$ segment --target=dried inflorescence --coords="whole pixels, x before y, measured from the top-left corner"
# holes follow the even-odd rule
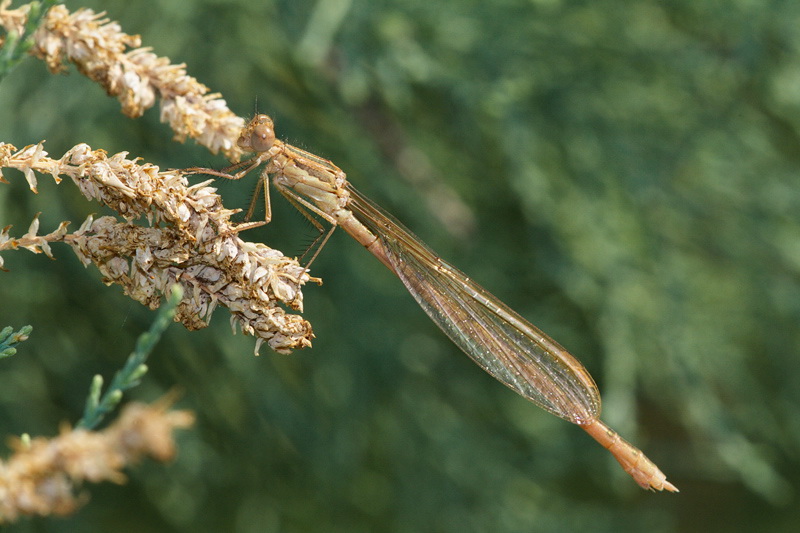
[[[107,283],[120,284],[129,296],[155,309],[175,282],[185,289],[175,318],[191,329],[205,327],[215,307],[220,304],[231,309],[233,325],[257,337],[256,352],[263,341],[282,354],[311,345],[311,325],[300,316],[287,313],[282,306],[302,311],[302,284],[315,280],[297,262],[266,246],[242,241],[229,217],[236,211],[226,210],[208,182],[190,186],[181,171],[161,172],[157,166],[140,163],[123,152],[112,156],[81,143],[57,160],[49,158],[41,143],[18,150],[10,144],[0,143],[0,182],[4,182],[1,168],[13,168],[21,171],[35,193],[38,173],[69,177],[88,199],[95,199],[119,213],[125,221],[109,216],[88,218],[75,233],[68,233],[66,222],[51,233],[39,236],[38,214],[23,237],[13,238],[7,227],[0,230],[0,251],[21,248],[51,256],[50,242],[68,242],[84,264],[95,263]],[[243,150],[235,143],[245,122],[230,111],[222,99],[185,72],[183,65],[175,65],[141,47],[140,37],[123,34],[119,25],[85,8],[71,14],[63,5],[52,6],[35,35],[32,53],[45,61],[52,72],[61,72],[68,61],[122,102],[123,113],[136,118],[161,98],[161,120],[170,124],[179,142],[191,137],[214,153],[221,151],[232,161],[240,159]],[[7,463],[0,462],[0,523],[11,521],[24,514],[68,514],[81,502],[74,489],[83,481],[123,481],[122,468],[146,454],[165,461],[175,453],[171,430],[190,425],[193,417],[187,412],[166,412],[166,406],[155,408],[136,405],[128,407],[113,426],[102,432],[64,429],[60,437],[15,443],[16,454]],[[22,34],[31,5],[9,10],[10,0],[0,0],[0,27]],[[132,221],[146,219],[149,225],[135,225]]]
[[[65,60],[74,63],[81,73],[100,84],[108,94],[119,99],[125,114],[133,118],[141,116],[145,110],[153,106],[157,97],[161,97],[161,121],[169,123],[180,142],[189,136],[214,153],[222,151],[229,160],[239,160],[242,152],[235,142],[244,124],[243,120],[228,109],[226,104],[219,94],[210,94],[208,88],[186,73],[184,65],[171,65],[169,59],[155,55],[147,48],[141,48],[140,36],[124,34],[119,25],[88,9],[80,9],[71,14],[64,5],[55,5],[48,12],[41,27],[34,34],[35,45],[31,52],[45,61],[52,72],[63,71]],[[29,10],[28,4],[12,11],[7,8],[10,2],[0,2],[0,24],[8,30],[22,28]]]
[[[111,156],[79,144],[58,161],[47,158],[41,143],[14,153],[14,146],[0,144],[0,166],[21,169],[34,193],[37,187],[35,172],[49,173],[58,181],[58,174],[70,176],[87,198],[99,200],[131,221],[145,215],[152,226],[146,229],[107,218],[87,221],[76,234],[68,235],[64,224],[51,234],[38,236],[36,219],[25,236],[12,240],[7,228],[0,233],[0,250],[19,246],[49,254],[48,243],[60,239],[71,243],[84,263],[94,262],[103,273],[108,283],[119,283],[130,296],[154,308],[171,283],[181,282],[186,290],[177,318],[190,328],[204,327],[217,303],[229,307],[244,332],[258,336],[258,345],[266,340],[275,351],[284,352],[310,345],[311,325],[298,316],[286,314],[277,302],[302,310],[301,285],[311,279],[298,263],[262,245],[244,242],[236,237],[236,227],[228,220],[233,212],[224,208],[214,190],[202,184],[189,187],[180,172],[162,172],[154,165],[139,165],[122,153]],[[162,120],[170,123],[179,141],[191,136],[214,152],[221,150],[230,160],[237,160],[242,153],[236,142],[244,121],[227,109],[224,101],[186,73],[182,65],[174,65],[142,48],[139,37],[122,33],[120,26],[85,8],[72,13],[60,4],[50,8],[41,27],[35,32],[33,54],[45,60],[52,71],[62,71],[66,60],[76,64],[79,70],[121,101],[125,113],[135,118],[161,98]],[[17,31],[24,25],[30,6],[9,10],[7,0],[0,2],[0,25]]]
[[[5,462],[0,460],[0,524],[14,521],[21,515],[64,515],[72,512],[87,498],[76,495],[76,489],[83,481],[94,482],[109,481],[120,483],[126,479],[121,470],[147,456],[163,462],[171,460],[176,453],[172,430],[190,427],[195,419],[190,411],[168,411],[166,401],[152,405],[133,403],[126,406],[114,424],[102,431],[96,432],[65,427],[59,436],[51,439],[40,437],[27,442],[17,438],[11,443],[15,453]]]
[[[124,152],[112,156],[83,144],[75,146],[59,160],[50,159],[40,143],[18,151],[11,145],[0,143],[0,168],[16,168],[24,173],[32,190],[36,185],[34,172],[69,177],[87,198],[97,200],[125,216],[127,223],[113,217],[89,218],[76,233],[67,234],[65,225],[47,236],[36,236],[38,223],[34,222],[26,235],[19,239],[10,239],[7,229],[0,233],[0,250],[20,247],[49,253],[48,243],[59,240],[70,244],[84,264],[94,263],[104,275],[105,282],[122,285],[127,295],[155,309],[172,284],[179,283],[184,287],[184,296],[175,318],[191,329],[205,327],[215,306],[220,304],[231,309],[233,323],[238,323],[244,332],[258,337],[257,349],[264,340],[276,351],[283,353],[309,346],[313,337],[310,324],[299,316],[286,313],[281,304],[302,311],[302,284],[314,280],[299,263],[264,245],[241,241],[230,218],[235,211],[225,209],[220,198],[206,182],[191,186],[179,171],[160,172],[157,166],[128,159]],[[136,226],[130,221],[146,217],[151,227]]]
[[[12,0],[2,0],[0,3],[0,23],[8,33],[13,33],[19,36],[24,34],[26,25],[31,7],[29,3],[14,10],[7,9]],[[0,45],[5,45],[5,34],[0,39]]]

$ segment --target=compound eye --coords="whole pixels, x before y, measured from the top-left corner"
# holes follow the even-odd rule
[[[275,135],[271,123],[263,123],[255,126],[252,131],[249,144],[253,151],[258,152],[266,152],[272,147],[275,141]]]
[[[273,122],[271,118],[264,114],[259,114],[254,117],[244,129],[237,141],[237,145],[244,150],[256,152],[266,152],[273,146],[276,140],[273,127]]]

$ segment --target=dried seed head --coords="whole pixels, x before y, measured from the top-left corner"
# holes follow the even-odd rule
[[[6,461],[0,461],[0,524],[13,522],[21,515],[63,515],[71,513],[86,501],[86,496],[75,495],[75,490],[83,481],[96,482],[107,481],[122,483],[125,479],[122,469],[137,462],[146,455],[162,462],[172,459],[175,454],[175,444],[172,434],[175,429],[186,428],[193,424],[194,416],[190,411],[169,411],[165,401],[151,405],[132,403],[125,407],[116,422],[106,429],[98,432],[63,427],[59,436],[51,439],[41,437],[26,441],[14,439],[11,444],[14,454]]]
[[[45,61],[52,72],[62,72],[66,61],[74,63],[80,72],[101,85],[108,94],[119,99],[124,113],[131,117],[138,117],[155,104],[157,97],[161,99],[161,120],[168,123],[175,133],[176,139],[182,141],[188,137],[207,147],[213,154],[221,150],[229,160],[237,161],[243,152],[235,143],[245,121],[231,112],[219,94],[210,94],[208,88],[186,73],[185,66],[171,64],[168,58],[156,56],[147,48],[141,48],[141,37],[122,32],[120,25],[88,9],[79,9],[71,13],[65,6],[58,4],[49,9],[43,23],[34,35],[35,45],[31,53]],[[25,6],[15,10],[7,9],[8,1],[0,5],[0,25],[9,30],[22,28],[27,19],[29,8]]]
[[[20,247],[49,253],[49,242],[61,240],[69,243],[84,265],[95,264],[104,276],[104,281],[121,285],[129,296],[155,309],[174,282],[183,285],[185,294],[175,318],[191,329],[205,328],[214,309],[220,304],[230,309],[234,323],[278,352],[287,353],[294,349],[310,346],[313,335],[310,324],[300,316],[287,313],[283,306],[302,312],[302,285],[313,280],[299,263],[264,245],[242,241],[229,217],[236,212],[224,208],[220,198],[206,182],[190,186],[181,172],[159,172],[158,167],[127,158],[126,152],[109,156],[84,144],[74,147],[59,160],[50,159],[39,144],[17,151],[10,145],[0,145],[0,162],[4,167],[69,177],[87,198],[97,200],[115,210],[129,221],[125,222],[109,216],[87,219],[75,233],[67,234],[65,224],[49,235],[37,237],[38,222],[34,221],[28,233],[20,239],[11,239],[6,229],[0,235],[0,250]],[[144,218],[152,227],[136,226],[131,221]]]

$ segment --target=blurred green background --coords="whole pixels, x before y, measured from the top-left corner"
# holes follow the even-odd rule
[[[644,493],[633,483],[606,452],[579,429],[526,402],[479,370],[438,331],[391,274],[340,230],[312,267],[326,284],[306,287],[306,316],[316,328],[315,348],[288,356],[252,356],[253,338],[231,335],[226,309],[218,309],[211,327],[195,333],[174,325],[150,360],[151,374],[130,397],[150,401],[177,385],[183,393],[179,406],[197,411],[197,427],[181,434],[179,458],[167,466],[145,462],[123,486],[90,486],[91,502],[72,518],[24,520],[8,531],[233,532],[795,531],[800,520],[800,358],[800,180],[800,2],[473,0],[273,0],[113,1],[66,4],[108,10],[108,16],[223,96],[235,112],[248,118],[255,107],[274,116],[279,136],[337,163],[357,187],[390,211],[437,251],[570,349],[593,374],[604,397],[604,420],[645,451],[681,490],[679,495]],[[59,423],[79,419],[92,374],[115,372],[154,315],[80,265],[67,246],[55,246],[56,262],[23,251],[5,254],[0,325],[34,325],[33,335],[14,358],[0,361],[0,435],[55,433]],[[135,122],[119,114],[119,104],[77,72],[53,77],[39,60],[28,59],[0,84],[0,140],[20,146],[47,138],[46,149],[56,157],[80,141],[113,152],[127,150],[163,167],[226,164],[197,145],[173,143],[155,108]],[[0,187],[1,222],[20,236],[39,210],[44,232],[102,209],[85,201],[74,187],[41,178],[39,196],[30,195],[20,174],[7,172],[12,184]],[[292,207],[274,194],[274,223],[244,235],[298,255],[316,233]],[[219,183],[228,205],[246,207],[253,183]]]

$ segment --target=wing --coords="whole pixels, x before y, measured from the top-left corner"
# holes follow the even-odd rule
[[[400,223],[349,185],[350,201],[348,205],[358,221],[379,237],[383,250],[374,254],[384,253],[392,269],[432,320],[447,334],[450,339],[488,373],[513,390],[555,415],[577,424],[589,423],[599,417],[600,397],[596,384],[580,362],[556,342],[457,269],[442,260]]]

